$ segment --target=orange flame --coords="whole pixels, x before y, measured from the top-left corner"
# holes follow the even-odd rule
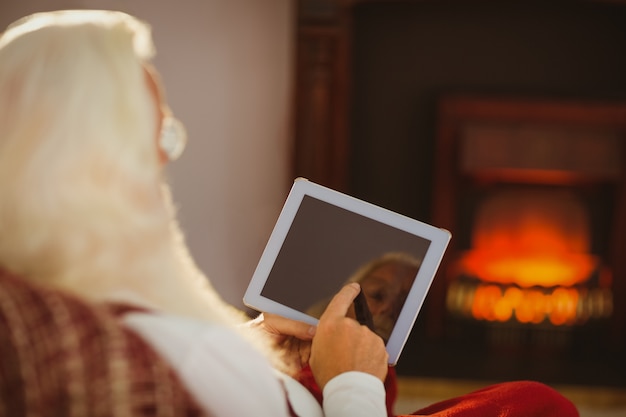
[[[548,294],[535,289],[522,289],[515,287],[510,287],[504,290],[495,285],[486,285],[476,288],[472,305],[472,316],[476,319],[505,322],[514,317],[519,323],[541,323],[547,317],[553,325],[573,324],[577,318],[577,308],[579,300],[579,292],[573,288],[557,288]]]
[[[516,284],[522,287],[531,287],[537,285],[545,287],[560,286],[572,286],[589,278],[596,266],[597,262],[592,256],[584,254],[552,253],[537,253],[518,251],[516,254],[504,251],[475,250],[466,254],[462,261],[462,266],[464,271],[485,281],[507,284]]]
[[[521,323],[538,323],[548,317],[553,324],[558,325],[574,322],[579,294],[575,288],[569,288],[590,278],[598,263],[595,257],[589,254],[590,236],[587,215],[582,204],[570,192],[522,191],[500,193],[485,201],[477,215],[472,238],[473,248],[460,259],[460,266],[465,273],[486,282],[515,285],[505,290],[495,284],[477,287],[472,307],[472,314],[475,318],[492,321],[507,321],[513,317]],[[537,287],[559,287],[548,293],[530,288]]]
[[[589,253],[590,241],[587,217],[581,203],[568,194],[558,193],[542,193],[534,192],[504,193],[486,201],[476,219],[473,241],[474,249],[468,252],[460,263],[464,271],[486,281],[530,287],[536,285],[547,287],[558,285],[571,286],[587,280],[596,266],[596,260]]]

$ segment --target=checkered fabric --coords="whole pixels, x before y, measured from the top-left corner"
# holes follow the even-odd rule
[[[0,416],[91,417],[153,416],[174,417],[205,415],[169,366],[154,350],[135,334],[122,326],[114,313],[104,307],[91,305],[80,299],[59,291],[41,288],[0,271]]]

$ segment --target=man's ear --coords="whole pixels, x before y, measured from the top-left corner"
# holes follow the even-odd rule
[[[178,159],[186,147],[187,137],[186,131],[182,123],[177,119],[171,116],[166,116],[161,121],[161,128],[158,143],[159,155],[161,159],[163,154],[168,162]]]
[[[161,145],[161,139],[163,127],[163,120],[165,116],[165,109],[166,109],[163,89],[161,86],[160,78],[157,72],[150,64],[146,63],[143,67],[146,83],[148,87],[148,90],[154,102],[156,127],[155,125],[155,143],[158,159],[161,164],[165,165],[170,159],[168,155]]]

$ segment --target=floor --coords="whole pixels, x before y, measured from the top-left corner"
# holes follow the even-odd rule
[[[400,377],[399,382],[399,393],[396,405],[396,414],[407,414],[441,400],[464,394],[480,388],[486,384],[469,381],[452,381],[443,379],[421,378],[412,378]],[[626,417],[626,389],[586,387],[555,386],[556,389],[576,404],[581,417]]]

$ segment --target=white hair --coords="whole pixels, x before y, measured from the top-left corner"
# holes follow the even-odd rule
[[[172,312],[230,321],[230,313],[190,258],[175,220],[157,151],[156,140],[159,123],[155,101],[146,81],[146,67],[154,52],[148,25],[124,13],[111,11],[79,10],[40,13],[24,18],[10,26],[0,38],[0,267],[32,280],[65,288],[92,299],[105,299],[123,291],[133,292],[155,306]]]

